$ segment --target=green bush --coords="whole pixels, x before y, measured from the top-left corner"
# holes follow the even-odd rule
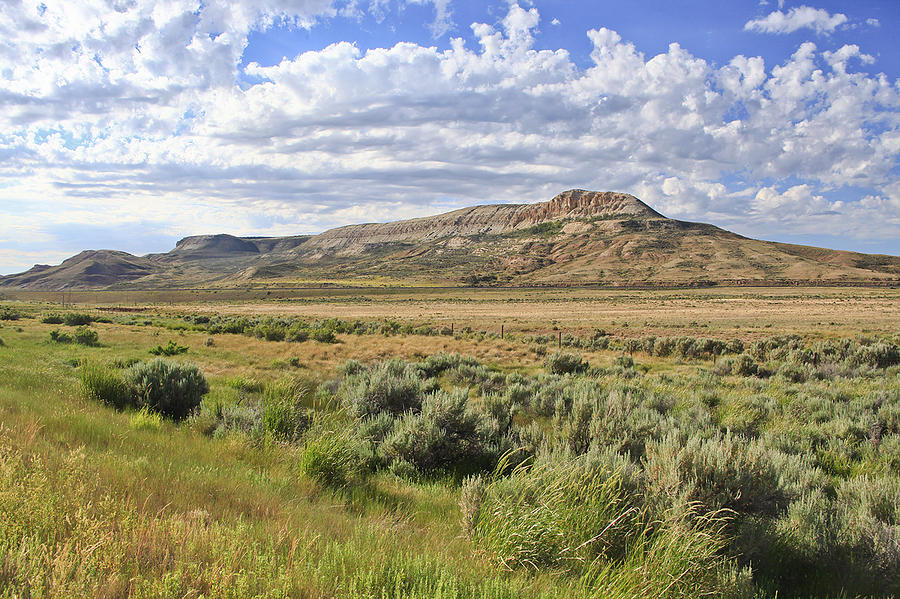
[[[849,360],[853,365],[870,366],[880,368],[886,368],[900,363],[900,349],[892,344],[879,343],[875,344],[859,347]]]
[[[49,332],[50,340],[57,343],[72,343],[74,340],[73,336],[66,332],[62,332],[57,329]]]
[[[744,353],[739,355],[733,360],[732,365],[731,372],[736,375],[748,377],[757,375],[759,372],[759,367],[751,355]]]
[[[570,353],[556,352],[547,357],[544,364],[550,374],[568,374],[581,373],[587,370],[589,364],[585,361],[583,361],[580,355]]]
[[[189,347],[179,345],[170,339],[165,346],[159,345],[149,350],[150,354],[158,356],[172,356],[185,353],[188,351]]]
[[[470,470],[490,468],[495,457],[492,446],[497,441],[499,436],[496,424],[468,406],[467,399],[467,390],[456,390],[452,393],[437,391],[427,396],[423,402],[421,412],[416,414],[408,414],[396,424],[391,435],[385,440],[381,448],[388,461],[410,462],[421,473],[464,467]]]
[[[791,498],[788,489],[784,487],[773,458],[774,450],[769,450],[759,441],[748,442],[744,437],[728,434],[706,439],[696,435],[682,443],[677,434],[671,434],[661,441],[648,443],[645,470],[651,493],[665,502],[681,495],[684,501],[698,503],[705,512],[713,513],[726,508],[740,514],[757,514],[774,515],[785,509]]]
[[[202,397],[210,390],[205,378],[197,366],[192,364],[181,364],[161,358],[157,358],[152,361],[135,365],[125,371],[125,380],[134,388],[138,404],[177,421],[185,419],[200,404]]]
[[[73,337],[75,342],[82,345],[91,346],[95,346],[99,345],[99,337],[98,332],[86,326],[79,326],[75,331]]]
[[[10,321],[19,320],[21,317],[21,313],[9,306],[0,307],[0,320]]]
[[[323,343],[337,343],[337,338],[333,329],[327,329],[319,328],[312,331],[311,337],[316,341]]]
[[[355,365],[353,374],[345,376],[337,392],[343,404],[352,415],[361,418],[385,412],[397,417],[408,411],[418,412],[426,392],[436,389],[436,383],[432,380],[424,380],[416,366],[400,360],[390,360],[373,366],[367,369],[357,371]]]
[[[63,323],[69,326],[83,326],[91,324],[94,320],[94,319],[90,314],[70,312],[65,314],[63,317]]]
[[[57,313],[50,313],[42,318],[41,322],[47,324],[63,324],[64,320],[63,316]]]
[[[191,427],[203,434],[220,438],[232,433],[244,434],[254,441],[262,438],[264,434],[264,427],[262,419],[262,412],[259,406],[255,404],[235,404],[225,405],[218,401],[209,405],[209,402],[205,402],[191,415]]]
[[[888,477],[861,477],[844,481],[838,486],[835,497],[820,491],[810,493],[792,503],[786,515],[777,522],[778,548],[783,566],[774,573],[778,585],[785,593],[829,595],[840,588],[846,596],[895,596],[900,593],[900,478],[893,475]]]

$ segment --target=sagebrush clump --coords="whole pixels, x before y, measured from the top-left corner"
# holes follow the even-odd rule
[[[94,362],[88,362],[81,365],[80,378],[85,395],[92,399],[98,400],[120,410],[125,408],[146,409],[177,421],[183,420],[193,412],[209,389],[208,383],[199,368],[192,364],[181,364],[158,358],[148,362],[134,364],[122,372]]]
[[[209,392],[208,383],[199,368],[192,364],[183,364],[159,358],[147,362],[136,364],[125,371],[125,379],[134,390],[138,405],[147,407],[177,421],[185,419],[200,403],[203,395]]]

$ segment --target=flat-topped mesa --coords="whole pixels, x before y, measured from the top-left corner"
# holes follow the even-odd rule
[[[374,223],[344,226],[327,231],[311,239],[306,248],[315,247],[330,250],[381,243],[430,241],[443,238],[489,234],[502,234],[524,229],[544,222],[565,219],[620,216],[624,218],[664,218],[632,195],[614,192],[595,192],[583,190],[569,190],[558,195],[548,202],[532,204],[499,204],[475,206],[433,216],[385,223]]]

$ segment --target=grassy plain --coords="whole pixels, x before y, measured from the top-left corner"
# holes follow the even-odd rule
[[[900,291],[891,289],[769,288],[665,291],[420,289],[272,291],[222,297],[210,292],[157,295],[69,294],[64,308],[57,297],[19,294],[2,302],[21,318],[0,322],[0,596],[588,597],[593,596],[783,596],[891,594],[898,580],[879,573],[897,565],[900,545],[896,505],[874,519],[887,549],[875,554],[884,570],[860,566],[874,551],[863,541],[821,543],[822,567],[847,569],[841,582],[796,580],[765,562],[760,545],[804,568],[814,541],[801,539],[804,505],[825,501],[836,523],[840,498],[857,496],[846,486],[865,477],[896,489],[900,453],[890,442],[900,431],[900,377],[897,366],[824,370],[801,364],[801,377],[781,368],[795,358],[757,356],[765,376],[745,376],[721,368],[731,357],[664,355],[626,345],[629,339],[687,336],[751,342],[796,333],[801,346],[853,337],[855,343],[900,342]],[[541,554],[511,553],[496,520],[470,521],[459,467],[415,472],[415,453],[395,439],[366,466],[368,474],[339,486],[325,484],[302,465],[327,434],[357,429],[362,421],[347,413],[347,360],[369,364],[394,358],[420,363],[428,356],[453,352],[473,357],[484,366],[458,366],[436,379],[443,389],[468,388],[469,401],[484,415],[494,397],[510,398],[519,387],[532,389],[530,400],[510,406],[509,434],[520,444],[537,426],[549,454],[564,449],[573,455],[615,446],[613,463],[627,471],[639,466],[638,503],[610,516],[605,532],[632,518],[636,537],[622,534],[625,557],[579,552],[577,569]],[[78,377],[85,361],[111,366],[150,358],[148,349],[171,340],[190,349],[176,359],[197,363],[211,384],[198,417],[179,424],[131,411],[118,412],[84,396]],[[664,519],[658,505],[660,492],[677,493],[697,484],[657,470],[669,451],[688,451],[692,421],[703,421],[701,453],[720,442],[737,462],[749,458],[731,445],[735,434],[752,446],[800,461],[791,484],[770,481],[788,474],[754,471],[735,488],[725,484],[725,502],[701,493],[690,497],[741,516],[740,527]],[[336,334],[336,342],[267,340],[254,335],[211,332],[201,318],[276,317],[306,320],[333,318],[454,328],[454,334]],[[287,379],[303,389],[295,400],[312,409],[314,425],[297,443],[223,424],[211,435],[209,419],[223,410],[266,404],[268,391]],[[48,313],[74,310],[94,315],[99,347],[50,342],[50,332],[61,326],[40,322]],[[575,405],[539,405],[549,384],[561,398],[573,388],[601,396],[607,420],[593,420],[585,440],[578,436]],[[545,375],[560,332],[574,339],[593,339],[600,328],[612,342],[572,347],[594,370],[578,375]],[[676,424],[641,431],[623,415],[623,432],[604,435],[603,428],[627,393],[633,409]],[[478,499],[501,513],[510,487],[536,484],[524,473],[491,483]],[[610,477],[596,484],[608,506],[634,498]],[[755,475],[772,485],[758,507],[740,503],[754,488]],[[569,478],[550,475],[564,504]],[[564,537],[574,517],[563,509],[558,531]],[[531,529],[558,524],[551,519],[534,522]],[[673,538],[697,541],[679,549]],[[578,547],[595,547],[590,537]]]

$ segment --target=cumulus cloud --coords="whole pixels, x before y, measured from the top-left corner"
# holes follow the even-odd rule
[[[408,43],[364,51],[344,41],[269,66],[239,65],[249,32],[282,21],[302,28],[339,10],[324,0],[271,0],[261,3],[224,2],[87,0],[48,8],[22,1],[0,12],[0,180],[0,256],[9,271],[28,266],[39,247],[57,247],[63,227],[96,224],[98,213],[108,225],[137,228],[153,222],[157,240],[196,233],[297,234],[355,222],[419,216],[475,203],[540,201],[571,187],[629,191],[670,216],[738,226],[742,232],[768,238],[814,222],[817,232],[897,239],[900,235],[900,183],[895,169],[900,151],[900,86],[883,75],[873,76],[856,69],[874,60],[852,44],[824,52],[807,42],[781,64],[767,66],[761,57],[737,56],[719,67],[674,44],[650,57],[606,27],[586,31],[592,47],[590,66],[578,67],[566,50],[535,49],[539,12],[513,3],[498,24],[472,24],[474,45],[455,38],[445,50]],[[10,262],[9,249],[22,246],[21,263]]]
[[[763,33],[784,34],[792,33],[801,29],[808,28],[819,34],[826,34],[834,32],[837,27],[847,22],[847,16],[842,13],[831,14],[825,10],[803,5],[802,6],[791,8],[786,14],[780,10],[774,11],[762,18],[748,21],[744,26],[745,30]],[[779,9],[783,4],[779,3]]]

